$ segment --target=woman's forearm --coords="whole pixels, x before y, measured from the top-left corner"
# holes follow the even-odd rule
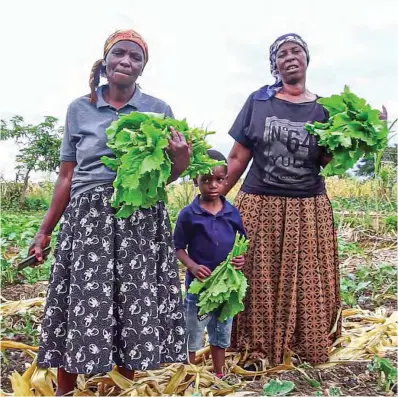
[[[237,142],[236,141],[228,157],[228,182],[225,188],[224,192],[225,196],[236,184],[246,169],[252,157],[252,153],[251,150]]]
[[[71,181],[64,178],[58,178],[58,179],[55,185],[54,192],[51,204],[39,230],[39,232],[48,235],[50,235],[56,226],[65,210],[70,200]]]
[[[225,189],[224,195],[228,194],[231,189],[235,186],[244,172],[246,168],[246,165],[239,162],[239,160],[235,159],[229,159],[228,162],[228,181],[226,186]]]
[[[183,168],[185,167],[178,166],[178,164],[174,163],[172,163],[171,174],[167,182],[167,184],[169,184],[177,180],[185,170],[187,167]]]

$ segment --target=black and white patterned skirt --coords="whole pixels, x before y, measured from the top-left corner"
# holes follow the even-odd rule
[[[170,224],[164,204],[160,203],[149,209],[135,212],[129,219],[116,219],[110,201],[113,190],[112,185],[102,185],[72,199],[65,212],[58,240],[42,326],[38,365],[42,367],[61,367],[71,373],[85,373],[89,374],[109,372],[114,364],[129,369],[145,370],[158,368],[161,363],[186,362],[185,321],[177,263],[173,244]]]

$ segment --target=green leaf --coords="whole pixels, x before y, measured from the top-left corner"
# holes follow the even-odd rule
[[[221,281],[216,285],[214,287],[211,291],[211,295],[217,296],[218,295],[224,293],[228,291],[228,286],[226,282],[225,281]]]
[[[128,217],[136,210],[140,208],[149,208],[159,201],[167,202],[166,185],[171,175],[172,165],[166,150],[169,144],[170,126],[184,134],[185,138],[194,145],[190,165],[184,174],[194,176],[204,172],[209,173],[218,162],[209,158],[207,151],[211,146],[205,140],[206,136],[212,133],[199,129],[190,129],[186,120],[175,120],[163,115],[148,113],[133,112],[127,115],[121,115],[118,121],[113,122],[106,132],[108,137],[107,145],[113,152],[115,159],[104,156],[101,162],[118,173],[114,183],[115,192],[112,197],[112,206],[119,210],[122,206],[122,210],[118,212],[118,217]]]
[[[113,121],[106,131],[106,133],[108,137],[108,139],[112,139],[114,138],[116,133],[117,133],[117,121]]]
[[[204,283],[196,279],[195,280],[194,279],[190,285],[188,292],[192,294],[199,294],[200,292],[204,287]]]
[[[344,126],[351,121],[351,119],[346,112],[342,113],[339,113],[334,116],[331,124],[330,129],[334,131],[338,130],[342,127]]]
[[[124,218],[130,216],[134,211],[134,207],[135,206],[131,205],[124,204],[115,215],[116,218]]]
[[[200,308],[199,313],[200,315],[212,312],[217,309],[221,309],[219,317],[219,320],[223,322],[230,318],[234,317],[238,313],[244,310],[243,300],[245,296],[247,288],[247,279],[241,271],[237,271],[231,263],[232,258],[246,253],[248,248],[248,242],[244,236],[241,236],[237,233],[234,246],[227,258],[224,262],[215,268],[211,275],[203,283],[196,280],[191,284],[188,292],[199,294],[199,299],[197,305]]]
[[[141,128],[140,128],[146,139],[146,146],[151,147],[155,146],[161,132],[162,131],[158,128],[157,128],[152,124],[150,119],[143,123],[142,122]]]
[[[342,395],[341,391],[339,387],[330,387],[328,393],[330,397],[338,397],[342,396]]]
[[[311,386],[317,389],[319,389],[321,387],[321,383],[318,381],[314,379],[310,378],[306,378],[306,379]]]
[[[137,173],[130,173],[126,171],[122,175],[122,177],[118,176],[115,182],[116,186],[120,186],[123,185],[125,186],[127,190],[133,190],[138,188],[140,184],[140,175]]]
[[[17,235],[15,232],[13,232],[11,233],[7,236],[8,237],[6,238],[10,241],[14,240]]]
[[[372,124],[372,123],[377,124],[381,122],[380,117],[380,111],[376,109],[373,109],[367,112],[367,121]]]
[[[294,390],[295,386],[294,382],[283,380],[278,380],[272,379],[271,381],[264,385],[263,389],[265,397],[266,396],[282,396],[287,394],[293,390]]]
[[[112,146],[119,149],[127,148],[131,143],[134,143],[134,139],[136,138],[136,134],[126,129],[123,129],[123,130],[116,134],[115,137],[114,141]]]
[[[153,170],[157,170],[161,169],[161,166],[163,159],[158,157],[155,153],[146,157],[145,157],[141,165],[140,172],[142,174],[149,172]]]
[[[138,189],[129,189],[124,192],[124,194],[128,197],[125,197],[125,201],[129,204],[131,204],[134,206],[139,208],[143,203],[143,197],[142,192]]]
[[[117,131],[119,131],[123,129],[124,128],[129,128],[134,130],[138,130],[140,127],[142,122],[146,121],[149,117],[151,117],[146,114],[138,112],[131,112],[130,114],[122,115],[120,116],[119,120],[115,122],[117,125]]]
[[[344,112],[348,109],[347,108],[344,102],[342,97],[338,95],[333,95],[329,98],[322,98],[318,99],[318,103],[322,104],[328,111],[330,116],[334,116],[336,114]]]
[[[342,97],[348,109],[355,111],[360,112],[364,110],[368,110],[368,108],[366,105],[366,100],[362,98],[358,97],[358,96],[351,92],[348,86],[345,86],[344,92]]]
[[[341,175],[354,166],[359,159],[366,155],[374,153],[383,152],[387,146],[388,140],[388,130],[385,122],[379,120],[380,112],[372,108],[366,103],[365,99],[359,97],[350,91],[347,85],[341,95],[332,95],[331,97],[319,99],[318,102],[324,106],[329,113],[329,119],[327,123],[321,123],[315,122],[305,126],[306,130],[311,134],[318,137],[318,144],[326,148],[328,153],[332,154],[332,161],[326,166],[322,172],[323,176]]]
[[[248,285],[247,280],[242,271],[238,271],[241,280],[238,292],[238,298],[241,303],[246,295],[246,293]]]
[[[239,298],[238,294],[234,291],[233,290],[230,294],[229,298],[225,300],[225,303],[220,314],[219,319],[221,322],[225,322],[227,319],[235,317],[237,314],[244,310],[244,305],[239,299]]]
[[[117,170],[121,163],[120,159],[111,158],[106,156],[102,156],[101,159],[101,160],[105,166],[106,166],[112,170],[115,171]]]
[[[171,174],[171,168],[172,168],[170,160],[166,161],[161,165],[161,171],[159,177],[158,183],[158,187],[160,187],[164,186],[167,182]]]
[[[142,114],[143,114],[154,117],[158,118],[163,119],[165,118],[165,114],[163,113],[147,112],[142,112]]]
[[[343,134],[341,134],[338,139],[338,144],[345,148],[350,148],[352,145],[352,141],[351,137]]]

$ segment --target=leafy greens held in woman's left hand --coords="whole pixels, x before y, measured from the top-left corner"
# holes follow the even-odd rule
[[[328,98],[321,98],[317,101],[326,108],[329,114],[328,122],[324,123],[314,122],[316,123],[306,125],[307,131],[319,138],[318,144],[325,147],[328,153],[332,155],[332,159],[321,173],[325,176],[341,175],[352,167],[363,157],[371,153],[377,153],[386,149],[388,141],[388,134],[389,132],[386,121],[380,119],[380,111],[372,108],[364,99],[357,96],[350,91],[347,85],[341,95],[333,95]]]
[[[181,177],[188,176],[193,178],[200,174],[210,174],[213,168],[224,163],[211,159],[206,152],[211,147],[205,140],[206,136],[214,133],[195,128],[191,130],[185,120],[175,120],[159,114],[133,112],[126,115],[122,115],[119,120],[113,122],[106,131],[108,138],[108,146],[114,153],[114,158],[104,156],[100,159],[108,167],[118,173],[113,184],[115,189],[112,198],[112,206],[118,210],[116,217],[121,218],[128,218],[135,210],[153,207],[159,200],[167,202],[166,185],[171,175],[172,169],[172,162],[167,152],[172,127],[183,134],[187,142],[192,146],[192,153],[188,168],[182,173]]]

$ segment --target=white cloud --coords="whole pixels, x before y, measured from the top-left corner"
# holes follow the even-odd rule
[[[144,91],[168,101],[178,118],[186,117],[193,125],[204,125],[218,132],[210,140],[226,154],[233,142],[226,134],[247,96],[259,86],[272,82],[267,59],[269,46],[278,35],[291,31],[301,34],[310,46],[311,61],[308,73],[309,88],[321,95],[328,95],[342,90],[344,84],[349,84],[353,90],[377,107],[386,104],[392,117],[398,117],[398,96],[396,92],[398,63],[395,45],[398,40],[395,21],[398,10],[396,0],[380,0],[370,6],[359,0],[344,1],[336,0],[328,6],[323,2],[313,0],[301,1],[286,0],[282,3],[272,3],[261,0],[231,1],[224,0],[195,2],[179,0],[157,1],[120,0],[112,4],[103,0],[36,1],[15,0],[0,2],[2,21],[0,28],[2,43],[0,117],[7,118],[12,114],[24,115],[29,122],[38,122],[43,116],[51,114],[63,120],[67,106],[74,98],[88,93],[88,79],[92,63],[101,57],[103,44],[107,36],[117,28],[132,27],[142,33],[149,43],[150,60],[141,81]],[[0,150],[0,167],[7,176],[13,177],[12,151],[9,145]]]

